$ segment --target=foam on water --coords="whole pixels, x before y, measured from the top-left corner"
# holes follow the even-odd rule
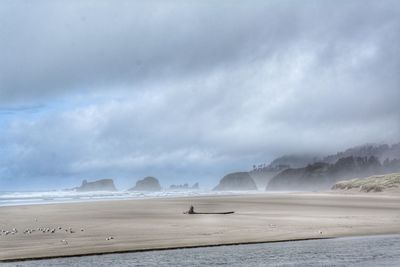
[[[166,191],[152,192],[130,191],[105,191],[87,192],[65,191],[53,191],[31,192],[0,192],[0,206],[9,206],[33,204],[39,204],[81,202],[104,200],[138,199],[155,198],[178,197],[208,196],[219,195],[259,194],[264,192],[261,191],[222,191],[200,190],[164,190]]]

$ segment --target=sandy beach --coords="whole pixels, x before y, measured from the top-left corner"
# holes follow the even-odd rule
[[[101,201],[97,202],[0,207],[0,257],[0,261],[119,252],[212,245],[275,241],[377,234],[400,234],[400,195],[372,194],[306,193],[275,193],[250,195],[207,197],[175,198],[140,200]],[[196,211],[202,212],[235,211],[235,214],[221,215],[208,214],[200,215],[190,215],[182,214],[193,204]],[[11,232],[14,227],[19,232],[6,234],[2,230]],[[23,233],[28,229],[36,231]]]

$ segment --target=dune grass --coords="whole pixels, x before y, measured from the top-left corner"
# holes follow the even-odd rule
[[[334,190],[343,190],[358,189],[363,192],[380,192],[395,188],[400,188],[400,173],[391,173],[393,174],[378,175],[372,176],[365,178],[358,178],[350,180],[337,182],[332,188]]]

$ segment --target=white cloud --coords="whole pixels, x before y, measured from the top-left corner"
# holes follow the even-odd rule
[[[226,2],[215,8],[208,4],[176,5],[172,3],[160,5],[127,3],[102,6],[92,9],[91,5],[44,2],[27,14],[24,10],[25,3],[7,7],[0,28],[0,37],[5,41],[0,44],[0,106],[8,108],[1,126],[0,176],[12,179],[59,179],[110,176],[119,178],[127,184],[145,175],[157,175],[165,185],[173,182],[198,181],[213,184],[224,172],[249,168],[253,164],[285,153],[330,152],[366,142],[397,142],[400,135],[399,84],[398,72],[400,65],[398,46],[400,22],[397,1],[380,3],[359,1],[323,5],[319,2],[298,3],[278,1],[267,4],[240,6]],[[11,118],[8,109],[23,104],[40,105],[40,111],[29,117],[23,109],[13,109]],[[54,16],[42,16],[42,12],[52,9]]]

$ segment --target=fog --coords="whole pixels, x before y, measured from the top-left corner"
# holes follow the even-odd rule
[[[137,180],[149,175],[157,177],[163,186],[199,182],[201,186],[214,186],[222,176],[233,171],[250,170],[253,164],[267,163],[280,155],[295,154],[329,155],[363,143],[397,143],[400,139],[400,3],[396,1],[354,1],[254,1],[250,3],[231,1],[145,1],[35,1],[2,1],[0,7],[0,190],[28,190],[64,188],[78,185],[84,179],[113,178],[120,189],[132,187]]]

